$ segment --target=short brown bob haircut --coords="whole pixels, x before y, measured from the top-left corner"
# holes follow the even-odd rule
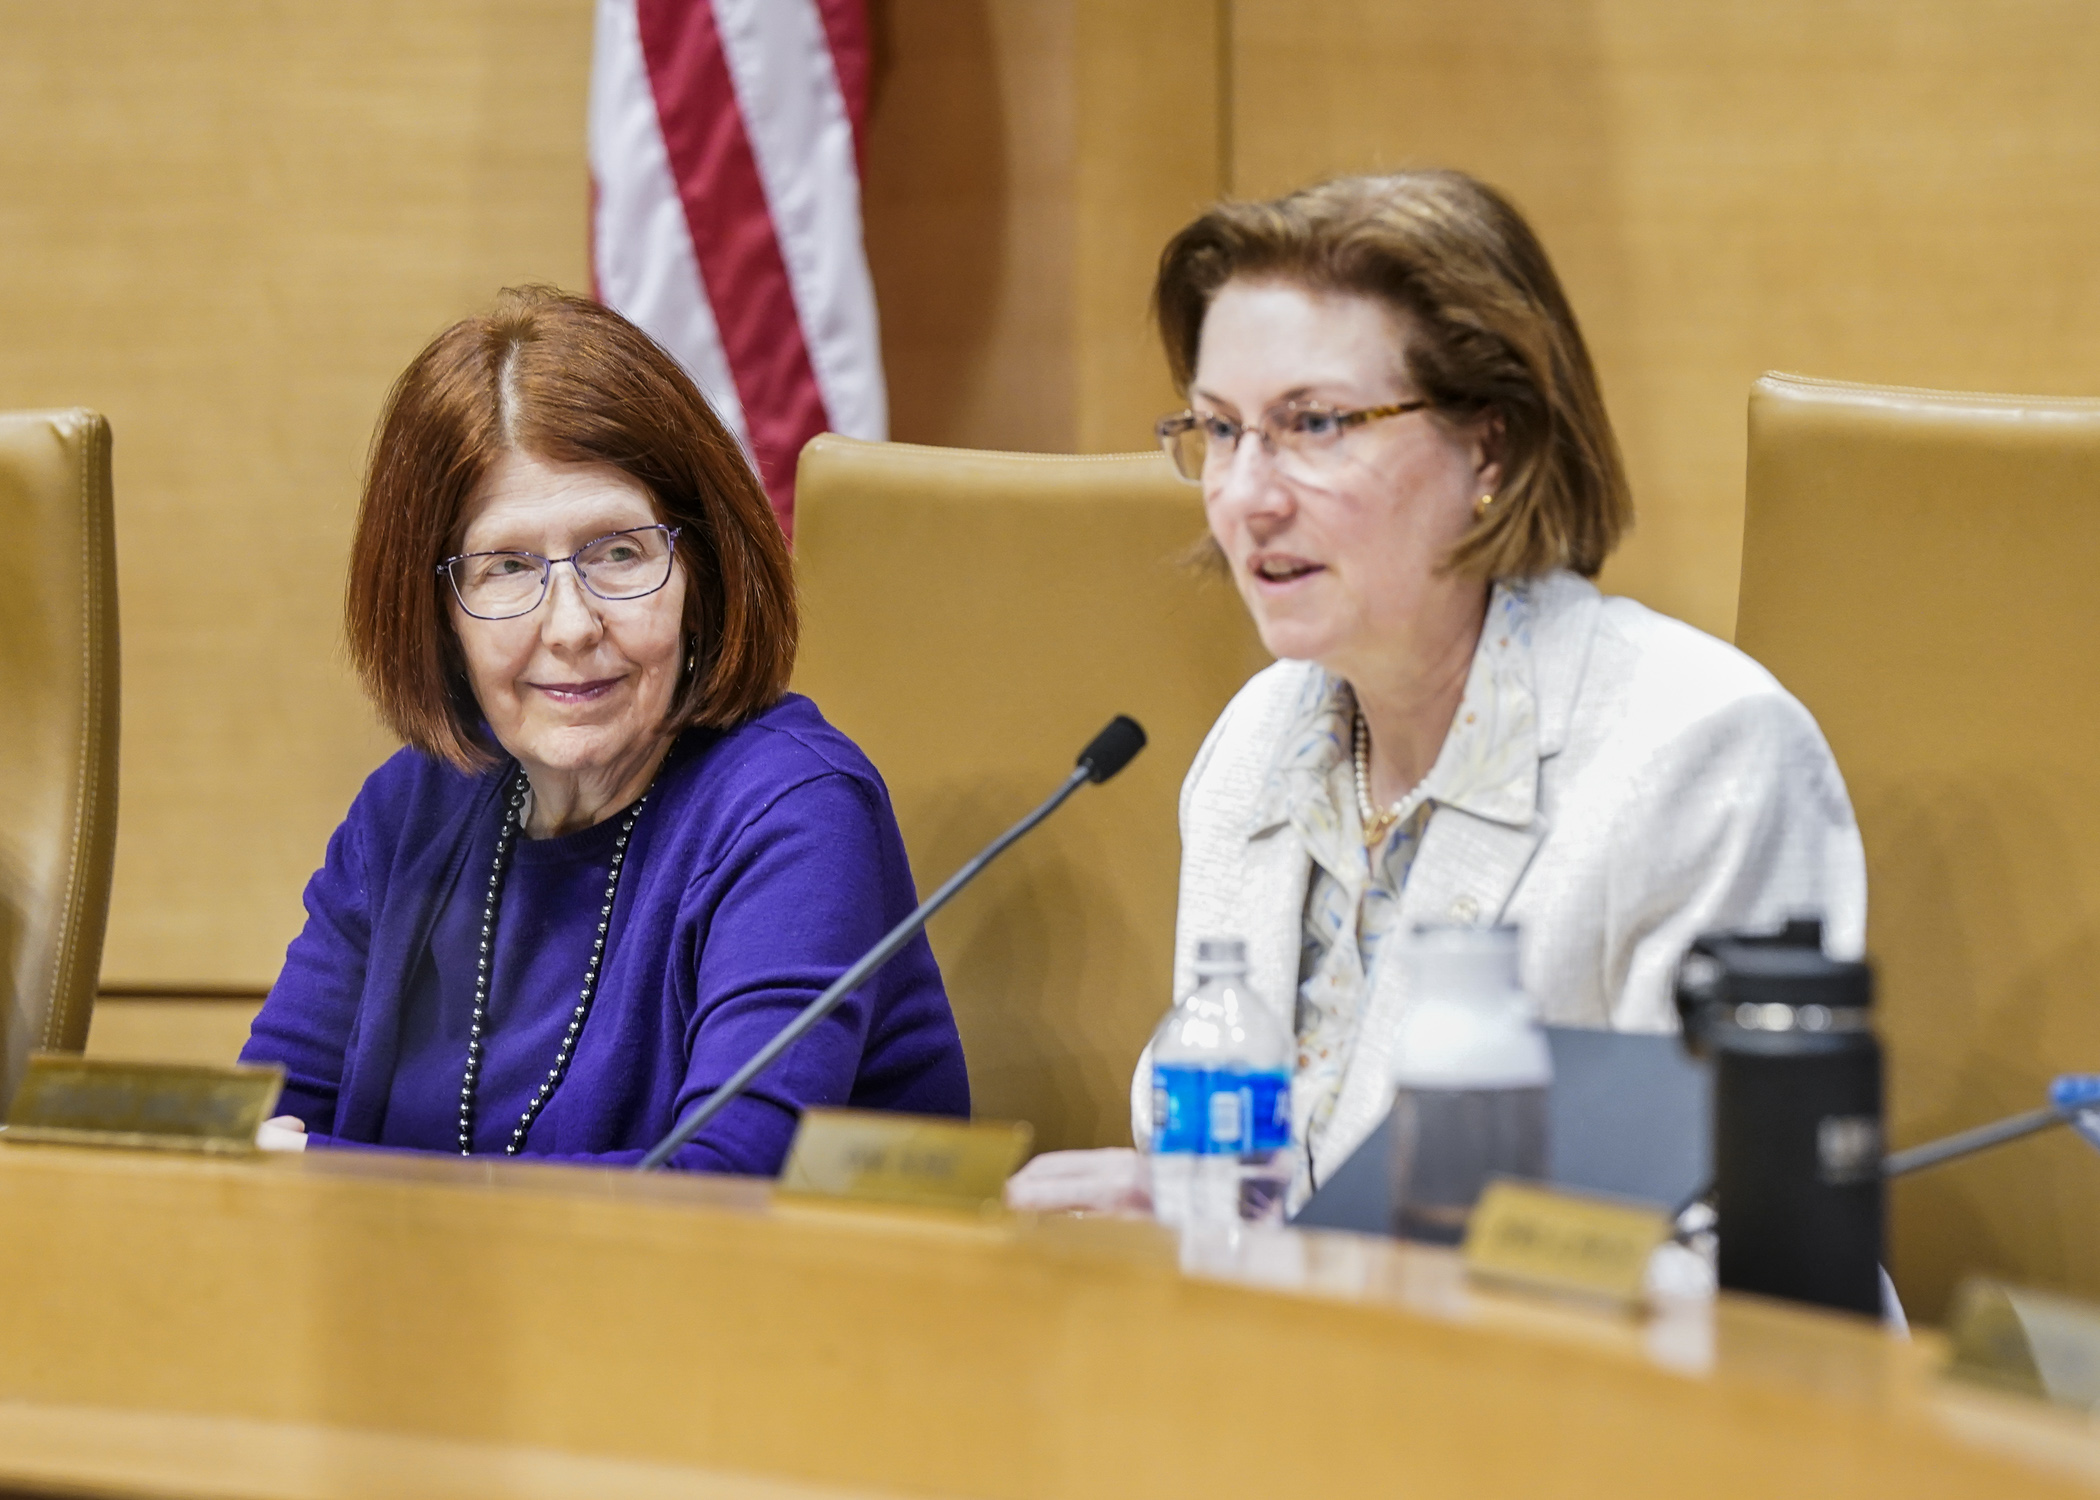
[[[1620,457],[1591,360],[1573,313],[1540,242],[1515,207],[1496,190],[1459,171],[1418,170],[1333,180],[1266,203],[1222,202],[1178,233],[1162,253],[1154,293],[1155,312],[1177,389],[1188,393],[1208,305],[1228,281],[1276,281],[1376,298],[1400,315],[1406,371],[1419,394],[1450,420],[1500,419],[1502,478],[1494,504],[1452,551],[1446,567],[1487,579],[1535,576],[1559,567],[1593,577],[1632,522],[1632,507]]]
[[[676,548],[688,581],[683,620],[697,659],[671,704],[667,728],[733,726],[776,702],[786,690],[797,648],[798,617],[788,545],[758,480],[734,438],[678,363],[633,324],[597,302],[544,287],[507,288],[489,313],[453,324],[416,356],[392,389],[374,435],[352,551],[344,615],[351,658],[385,722],[409,745],[470,772],[494,765],[498,755],[470,689],[437,565],[458,550],[466,504],[500,456],[516,450],[550,462],[607,464],[621,470],[651,493],[662,523],[681,528]]]

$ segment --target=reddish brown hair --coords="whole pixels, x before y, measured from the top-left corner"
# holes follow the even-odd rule
[[[1186,394],[1197,358],[1203,322],[1212,299],[1232,279],[1273,280],[1376,298],[1395,310],[1406,333],[1401,350],[1410,379],[1440,414],[1457,420],[1500,419],[1502,478],[1496,502],[1456,546],[1446,566],[1484,578],[1533,576],[1562,566],[1592,577],[1632,523],[1632,506],[1620,456],[1583,335],[1545,251],[1517,209],[1496,190],[1461,172],[1426,170],[1338,179],[1266,203],[1221,203],[1178,233],[1162,253],[1153,302],[1175,383]]]
[[[771,705],[785,692],[797,650],[798,618],[788,546],[763,490],[737,443],[678,364],[634,325],[598,303],[545,287],[504,290],[491,313],[453,324],[414,359],[392,389],[374,436],[352,550],[345,614],[350,654],[367,691],[390,727],[409,745],[471,771],[494,763],[494,750],[471,692],[436,566],[457,549],[465,506],[497,459],[516,450],[551,462],[611,464],[645,487],[665,524],[682,528],[677,545],[687,582],[683,625],[695,643],[696,665],[674,697],[667,727],[732,726]]]

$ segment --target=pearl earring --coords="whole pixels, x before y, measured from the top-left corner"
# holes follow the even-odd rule
[[[1476,519],[1485,519],[1494,503],[1496,498],[1492,493],[1484,493],[1477,500],[1475,506]]]

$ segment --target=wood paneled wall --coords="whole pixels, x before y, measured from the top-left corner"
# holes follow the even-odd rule
[[[343,564],[364,448],[386,387],[428,335],[518,280],[587,285],[585,115],[591,26],[590,0],[432,0],[342,8],[301,0],[223,7],[88,0],[66,8],[0,0],[0,334],[0,407],[90,404],[113,418],[125,650],[123,813],[105,979],[115,990],[265,987],[300,920],[299,890],[362,778],[391,748],[345,670],[337,627]],[[871,129],[867,215],[898,437],[952,444],[1057,451],[1139,447],[1172,397],[1144,330],[1150,262],[1164,236],[1218,191],[1220,10],[1211,0],[1171,0],[1135,9],[1101,0],[874,0],[879,92]]]
[[[1504,187],[1529,213],[1556,261],[1594,348],[1631,471],[1641,520],[1604,583],[1724,636],[1732,632],[1740,554],[1747,386],[1763,370],[1942,388],[2100,394],[2100,11],[2083,0],[1766,0],[1753,6],[1614,0],[1232,0],[1232,191],[1265,196],[1327,174],[1418,164],[1459,166]]]
[[[350,7],[297,0],[202,6],[165,0],[6,1],[0,17],[0,407],[92,405],[113,420],[124,682],[120,833],[104,978],[118,985],[267,985],[301,919],[300,890],[363,776],[391,750],[345,670],[337,628],[345,556],[367,436],[388,385],[427,337],[513,281],[586,284],[584,121],[591,11],[585,0],[375,0]]]

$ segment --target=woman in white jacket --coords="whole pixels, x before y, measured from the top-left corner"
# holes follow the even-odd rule
[[[1423,923],[1516,923],[1524,981],[1554,1023],[1655,1030],[1671,1028],[1670,975],[1697,933],[1820,912],[1833,952],[1857,953],[1864,937],[1862,848],[1841,777],[1811,716],[1762,669],[1725,643],[1591,585],[1632,516],[1618,451],[1579,329],[1543,250],[1515,208],[1490,188],[1454,171],[1332,181],[1268,204],[1221,204],[1178,234],[1163,254],[1154,298],[1170,364],[1190,409],[1158,424],[1163,445],[1202,495],[1213,541],[1277,663],[1250,680],[1207,736],[1184,787],[1176,985],[1185,987],[1197,937],[1245,938],[1255,987],[1296,1033],[1294,1205],[1355,1149],[1386,1112],[1388,1044],[1407,999],[1400,963],[1380,961],[1395,934]],[[1126,1150],[1041,1156],[1009,1185],[1016,1207],[1144,1208],[1143,1158]],[[1150,1139],[1148,1068],[1141,1061],[1132,1094],[1136,1140]]]

